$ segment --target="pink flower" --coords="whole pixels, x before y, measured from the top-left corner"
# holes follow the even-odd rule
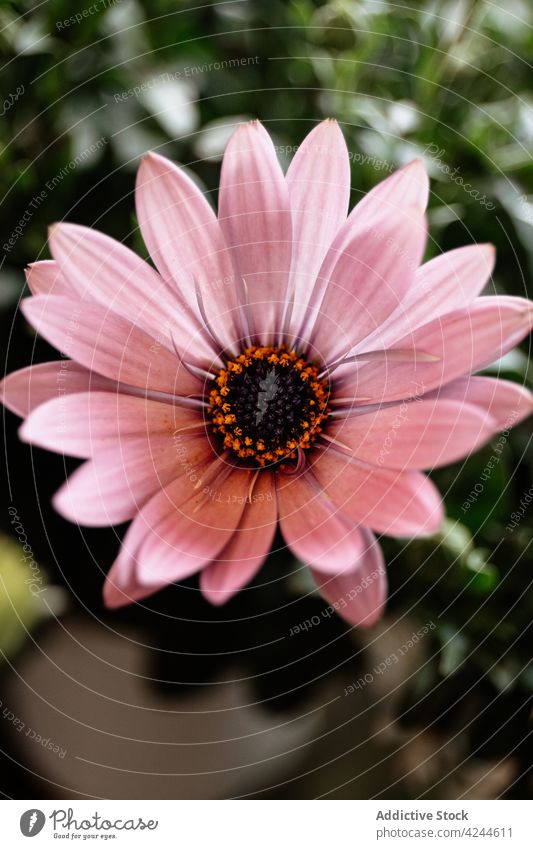
[[[24,441],[86,460],[53,498],[57,510],[69,520],[96,527],[133,520],[104,587],[105,602],[113,608],[141,598],[199,571],[201,591],[213,605],[225,602],[252,579],[270,550],[277,522],[289,549],[309,566],[321,594],[350,623],[369,626],[380,617],[387,593],[382,555],[373,533],[410,537],[437,532],[443,516],[441,497],[423,472],[464,457],[532,411],[532,395],[514,383],[472,375],[515,347],[533,325],[533,303],[523,298],[502,296],[478,297],[493,270],[494,250],[490,245],[463,246],[421,265],[426,239],[427,176],[417,160],[384,180],[347,214],[350,190],[348,152],[336,122],[324,121],[305,138],[284,177],[270,137],[258,121],[238,128],[229,142],[222,165],[218,219],[201,191],[184,173],[158,154],[147,154],[139,170],[135,199],[141,232],[157,270],[122,245],[95,230],[59,223],[49,232],[53,260],[30,265],[27,278],[33,296],[22,303],[25,317],[44,338],[71,359],[32,366],[9,376],[3,383],[4,403],[26,419],[20,432]]]

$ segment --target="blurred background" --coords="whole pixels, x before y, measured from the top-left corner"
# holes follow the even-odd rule
[[[219,610],[201,601],[195,581],[163,591],[139,606],[111,614],[103,609],[100,589],[124,529],[83,530],[62,520],[50,507],[50,497],[76,463],[18,443],[16,417],[5,414],[7,475],[0,541],[0,792],[13,798],[221,798],[244,796],[287,798],[520,798],[532,795],[531,766],[533,460],[530,419],[465,462],[433,474],[445,498],[448,520],[439,538],[415,542],[384,540],[391,594],[385,619],[369,631],[350,631],[335,617],[315,623],[323,606],[288,556],[271,558],[252,587]],[[0,287],[3,357],[7,371],[56,357],[16,311],[24,290],[24,266],[48,255],[45,235],[50,222],[65,219],[101,229],[147,256],[137,232],[132,191],[140,155],[152,148],[193,170],[216,201],[220,156],[235,123],[259,116],[272,135],[285,165],[306,133],[323,117],[336,117],[345,133],[352,164],[352,205],[390,171],[416,157],[424,157],[432,179],[428,257],[463,244],[490,241],[497,246],[497,266],[488,291],[532,296],[533,231],[532,103],[533,7],[525,0],[508,0],[505,6],[474,0],[398,4],[379,0],[265,2],[245,0],[197,5],[161,0],[54,1],[0,3],[2,73],[0,197],[2,225]],[[490,371],[533,387],[528,340]]]

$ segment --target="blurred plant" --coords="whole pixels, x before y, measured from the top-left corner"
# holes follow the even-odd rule
[[[23,546],[2,535],[0,539],[0,662],[16,653],[22,645],[28,634],[47,614],[47,609],[40,596],[46,589],[42,574],[39,569],[40,585],[36,584],[35,569],[26,561]],[[35,563],[32,556],[31,563]]]

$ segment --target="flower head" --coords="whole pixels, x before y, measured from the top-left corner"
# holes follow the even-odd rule
[[[70,359],[33,366],[10,375],[3,383],[3,402],[25,419],[20,436],[31,443],[85,460],[54,497],[56,509],[72,521],[95,526],[132,521],[104,588],[105,603],[114,607],[144,598],[164,586],[199,572],[202,593],[214,604],[223,603],[251,580],[269,553],[278,522],[288,548],[310,568],[320,592],[351,624],[370,625],[380,617],[386,597],[385,565],[374,533],[406,537],[435,533],[442,521],[442,502],[435,487],[422,471],[458,460],[532,411],[532,394],[513,383],[473,375],[514,347],[533,325],[533,304],[524,298],[479,295],[491,275],[495,253],[490,245],[474,245],[444,253],[424,264],[428,183],[423,164],[416,161],[391,175],[355,205],[349,216],[350,175],[348,151],[336,122],[326,120],[307,135],[284,176],[269,135],[257,121],[236,129],[223,158],[217,218],[203,193],[184,172],[157,154],[148,154],[140,166],[135,197],[139,226],[156,269],[119,243],[92,229],[61,223],[50,230],[52,260],[31,265],[26,276],[33,296],[23,302],[22,311],[38,332]]]

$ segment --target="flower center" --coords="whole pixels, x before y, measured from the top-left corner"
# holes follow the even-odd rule
[[[235,359],[227,362],[226,367],[220,371],[209,399],[209,413],[216,433],[222,436],[224,448],[230,449],[240,458],[249,458],[260,466],[297,457],[297,448],[306,449],[311,447],[327,416],[328,381],[319,379],[318,368],[283,345],[279,347],[249,347]]]

